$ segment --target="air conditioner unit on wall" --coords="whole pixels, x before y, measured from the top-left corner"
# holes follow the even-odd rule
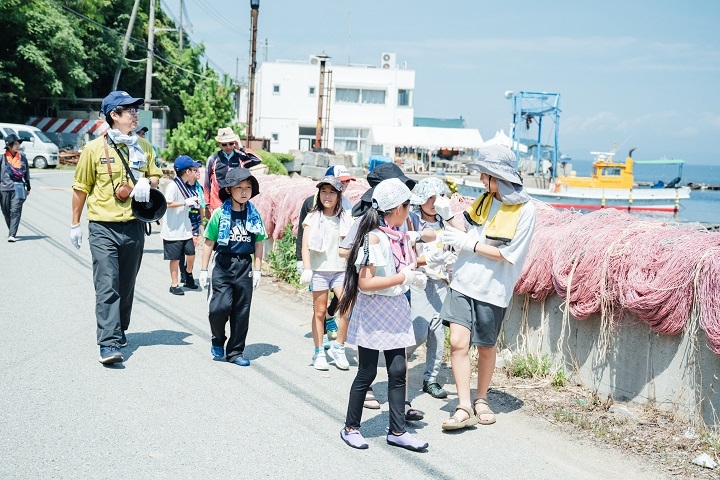
[[[381,53],[381,69],[396,69],[396,53]]]

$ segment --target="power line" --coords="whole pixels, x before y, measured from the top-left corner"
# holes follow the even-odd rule
[[[55,0],[53,2],[65,10],[71,13],[81,19],[119,37],[124,37],[124,34],[116,30],[101,24],[90,18]],[[202,78],[207,78],[206,76],[195,73],[175,63],[161,57],[154,51],[153,55],[161,59],[165,63],[173,66],[181,70],[186,71]],[[229,74],[225,71],[215,62],[204,53],[201,55],[221,73],[229,76]],[[130,37],[130,41],[142,48],[147,53],[147,45],[146,41],[138,39],[134,37]],[[137,60],[127,59],[127,61],[134,62],[139,62],[147,60],[145,59]],[[195,43],[196,48],[199,45]]]
[[[213,15],[213,20],[232,30],[238,29],[238,25],[231,22],[227,20],[226,15],[224,15],[219,12],[213,7],[211,3],[206,0],[195,0],[203,10],[209,11]]]

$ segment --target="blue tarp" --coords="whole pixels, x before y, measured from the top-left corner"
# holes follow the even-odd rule
[[[388,156],[378,155],[379,154],[374,154],[369,156],[368,171],[371,171],[377,166],[384,163],[392,162],[392,158]]]

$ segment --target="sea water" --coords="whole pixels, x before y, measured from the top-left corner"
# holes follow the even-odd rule
[[[681,201],[681,208],[677,215],[669,217],[680,221],[699,222],[714,224],[720,224],[720,190],[691,190],[690,199]],[[681,181],[678,185],[686,185],[692,183],[711,185],[720,185],[720,165],[686,164],[682,168]],[[642,165],[634,164],[633,171],[635,180],[639,182],[653,182],[662,181],[667,184],[679,175],[679,167],[675,165]],[[572,159],[572,169],[580,176],[589,176],[593,161],[585,160],[578,160]],[[656,218],[668,218],[668,215],[661,215]]]

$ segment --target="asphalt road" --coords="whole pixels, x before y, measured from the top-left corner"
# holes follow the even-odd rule
[[[426,412],[425,420],[408,426],[431,445],[426,453],[414,453],[387,445],[384,436],[388,422],[385,371],[379,370],[375,392],[384,403],[380,411],[365,410],[362,430],[371,447],[361,452],[347,447],[339,438],[354,370],[319,372],[311,368],[310,298],[288,295],[265,276],[254,296],[247,353],[253,364],[246,368],[211,360],[205,292],[187,292],[183,298],[169,294],[168,262],[162,259],[162,243],[157,227],[147,242],[138,284],[123,367],[109,369],[99,364],[95,330],[91,258],[87,242],[87,224],[83,219],[84,243],[79,252],[69,242],[71,170],[33,171],[33,189],[25,206],[17,244],[5,243],[3,225],[0,248],[0,478],[317,478],[324,475],[334,478],[515,478],[532,479],[661,478],[641,460],[570,437],[545,421],[528,415],[520,402],[508,397],[497,413],[498,423],[451,434],[441,432],[440,423],[453,411],[456,401],[450,373],[445,374],[451,395],[447,401],[434,399],[420,392],[424,354],[411,364],[413,406]],[[351,348],[351,364],[356,365],[356,352]]]

